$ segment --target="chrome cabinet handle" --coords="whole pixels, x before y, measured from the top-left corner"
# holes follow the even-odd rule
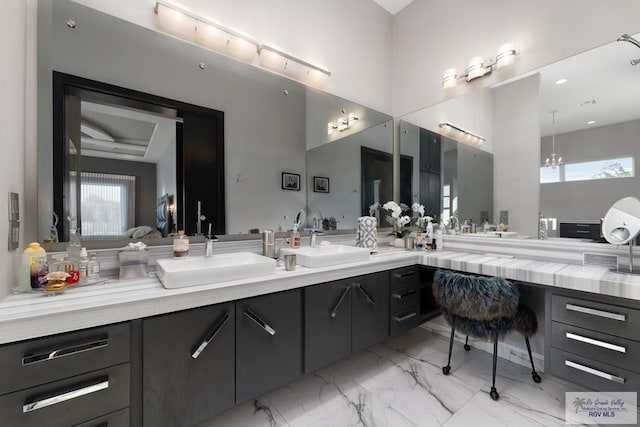
[[[412,276],[416,274],[416,273],[415,269],[414,271],[403,273],[393,273],[393,276],[400,279]]]
[[[375,305],[375,300],[367,293],[359,282],[354,282],[353,284],[356,288],[360,290],[360,291],[367,301],[369,303],[372,305]]]
[[[352,287],[348,286],[341,295],[338,301],[331,312],[330,313],[331,318],[335,318],[337,314],[337,311],[343,302],[345,298],[350,291]]]
[[[597,376],[616,383],[623,384],[626,382],[625,378],[620,377],[598,370],[567,360],[565,360],[565,365],[592,375]]]
[[[576,230],[576,233],[587,234],[591,233],[590,232],[589,230]]]
[[[24,366],[46,361],[57,359],[65,356],[74,355],[85,352],[104,348],[108,346],[108,338],[100,338],[93,341],[55,350],[45,353],[41,353],[33,355],[25,355],[22,359],[22,365]]]
[[[414,290],[410,290],[402,293],[392,293],[392,297],[393,297],[400,300],[411,295],[415,294],[418,291]]]
[[[566,309],[568,310],[601,317],[619,321],[626,321],[626,315],[624,314],[614,313],[597,309],[566,303]]]
[[[32,402],[23,404],[23,413],[27,413],[53,405],[61,403],[83,396],[102,390],[109,388],[109,380],[105,380],[100,382],[84,387],[67,392],[51,397],[46,398]]]
[[[261,319],[255,314],[249,310],[248,309],[244,311],[244,315],[247,317],[269,334],[273,336],[277,333],[274,329]]]
[[[400,317],[398,316],[394,316],[394,320],[398,322],[402,322],[411,318],[415,317],[417,314],[417,312],[412,312]]]
[[[622,353],[626,353],[626,347],[617,345],[602,341],[587,337],[586,337],[568,332],[566,332],[566,338],[585,343],[593,345],[615,351]]]
[[[194,351],[193,349],[191,357],[196,360],[198,357],[204,350],[223,327],[226,323],[230,317],[228,312],[225,312],[224,314],[218,321],[206,337]]]

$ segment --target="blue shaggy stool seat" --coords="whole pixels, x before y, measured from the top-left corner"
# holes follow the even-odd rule
[[[468,336],[490,340],[494,343],[493,358],[493,376],[490,394],[493,400],[499,400],[499,395],[495,386],[496,369],[499,340],[512,330],[518,331],[524,336],[531,363],[533,380],[538,383],[542,380],[536,371],[532,356],[529,338],[537,332],[537,321],[535,313],[527,305],[518,302],[520,295],[517,286],[506,279],[495,277],[486,277],[463,274],[447,270],[438,270],[434,275],[432,290],[436,301],[440,304],[444,318],[451,327],[451,334],[447,364],[443,369],[443,374],[448,375],[451,369],[450,365],[455,331],[468,335],[464,347],[467,352],[471,349],[468,343]]]

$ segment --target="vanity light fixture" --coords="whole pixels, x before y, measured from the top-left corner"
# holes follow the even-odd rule
[[[159,26],[164,30],[173,35],[183,39],[247,62],[251,62],[257,54],[259,43],[250,37],[206,18],[200,16],[184,8],[163,0],[157,0],[154,10],[158,17]]]
[[[630,43],[636,46],[636,47],[640,48],[640,42],[636,39],[628,34],[623,34],[616,40],[619,41],[625,41]],[[630,64],[634,66],[640,64],[640,58],[638,59],[632,59],[630,60]]]
[[[441,130],[442,134],[458,141],[474,147],[478,147],[483,144],[486,140],[485,138],[479,135],[461,128],[448,122],[443,122],[438,125]]]
[[[335,122],[328,122],[328,134],[330,134],[334,131],[337,130],[341,132],[347,130],[353,125],[355,121],[360,119],[353,112],[343,116],[339,117]],[[342,113],[347,114],[343,108]]]
[[[556,110],[551,111],[552,117],[552,152],[551,157],[546,159],[545,164],[546,167],[550,167],[555,170],[555,168],[563,164],[562,157],[557,155],[555,148],[555,113],[558,111]]]
[[[305,83],[318,87],[324,86],[331,73],[326,69],[295,57],[281,50],[265,44],[261,44],[258,48],[259,55],[259,64],[263,67]]]
[[[514,64],[515,58],[520,52],[514,49],[511,44],[505,44],[500,48],[495,61],[490,59],[486,65],[483,57],[479,56],[473,57],[469,62],[464,74],[458,75],[455,68],[447,69],[444,73],[442,79],[442,85],[443,89],[448,89],[456,86],[458,80],[464,79],[468,82],[492,73],[494,69],[497,69]]]

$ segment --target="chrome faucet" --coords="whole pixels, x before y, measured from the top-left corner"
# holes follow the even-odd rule
[[[219,240],[217,237],[212,234],[212,225],[213,224],[209,223],[208,232],[207,236],[205,238],[205,257],[212,257],[213,255],[213,243]]]
[[[314,247],[317,246],[317,236],[322,236],[325,234],[321,232],[321,231],[313,229],[310,232],[310,247]]]

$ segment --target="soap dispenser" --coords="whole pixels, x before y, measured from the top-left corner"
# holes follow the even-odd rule
[[[290,248],[296,249],[300,248],[300,234],[298,231],[298,223],[294,224],[293,230],[290,235],[289,238]]]

